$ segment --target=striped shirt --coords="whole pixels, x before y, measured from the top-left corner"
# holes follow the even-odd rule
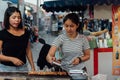
[[[72,66],[74,65],[70,65],[70,64],[75,57],[76,59],[76,57],[84,55],[83,51],[90,48],[89,44],[87,39],[84,35],[78,34],[76,38],[72,40],[65,34],[62,34],[60,35],[53,41],[52,45],[58,47],[62,48],[61,49],[62,54],[63,54],[62,58],[61,62],[62,60],[61,65],[62,63],[62,68],[68,71],[71,69],[73,70],[74,69],[78,69],[78,70],[83,68],[84,66],[85,68],[84,62],[81,63],[77,65]]]

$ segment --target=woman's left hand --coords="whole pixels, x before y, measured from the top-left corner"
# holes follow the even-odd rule
[[[76,58],[72,61],[72,65],[76,65],[79,64],[79,60],[80,59]]]

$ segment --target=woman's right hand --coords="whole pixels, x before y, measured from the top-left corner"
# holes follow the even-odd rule
[[[47,55],[47,60],[51,65],[55,60],[56,62],[56,58],[49,55],[48,57]]]
[[[55,57],[51,57],[50,63],[52,64],[52,63],[56,61],[56,58]]]
[[[14,57],[10,57],[12,58],[10,59],[13,64],[17,66],[22,66],[24,63],[19,59]]]

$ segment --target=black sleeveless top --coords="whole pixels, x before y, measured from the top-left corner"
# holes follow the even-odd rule
[[[28,32],[26,29],[24,34],[20,36],[16,36],[10,33],[5,29],[3,30],[1,30],[0,33],[0,40],[4,41],[3,42],[2,49],[2,54],[6,56],[9,56],[18,58],[24,62],[25,64],[26,62],[26,50],[28,43],[30,34],[29,30]],[[6,65],[11,66],[15,66],[12,62],[8,62],[2,61],[0,63]]]

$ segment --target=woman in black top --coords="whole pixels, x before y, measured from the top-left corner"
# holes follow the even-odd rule
[[[30,34],[30,32],[23,27],[22,23],[22,19],[20,11],[19,12],[18,8],[14,7],[8,7],[5,12],[4,19],[4,29],[0,31],[0,51],[1,49],[0,57],[0,71],[6,72],[6,71],[10,72],[8,71],[28,71],[27,65],[26,62],[26,56],[31,66],[31,70],[34,71],[35,69],[32,56],[32,52],[30,48],[29,38]]]

